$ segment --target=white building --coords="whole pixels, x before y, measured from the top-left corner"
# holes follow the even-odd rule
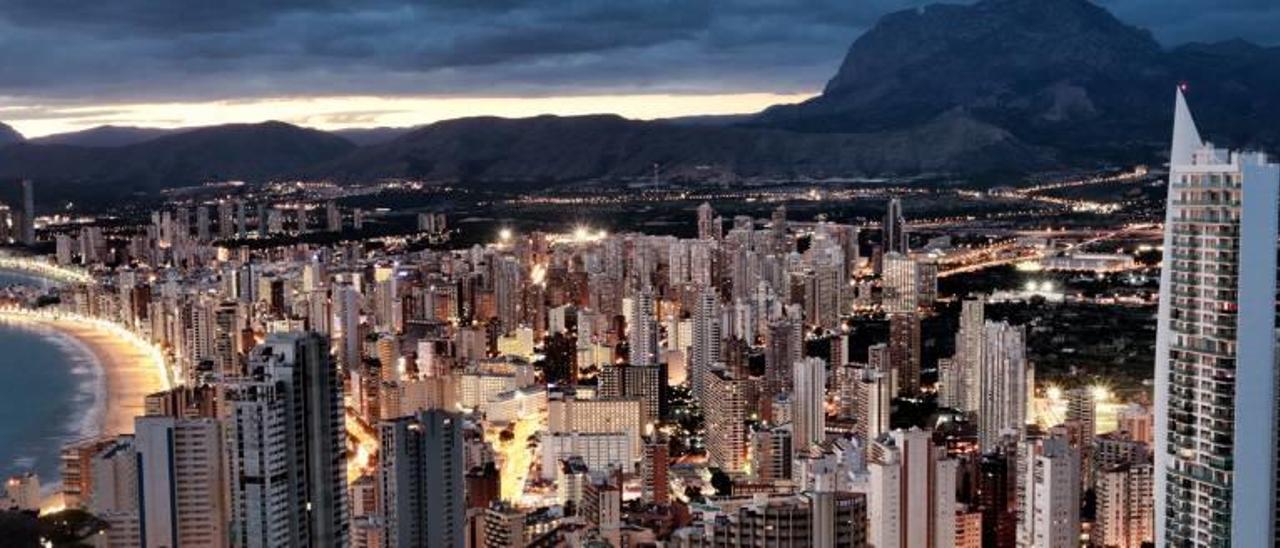
[[[1021,482],[1020,501],[1021,505],[1017,536],[1018,546],[1028,548],[1077,548],[1080,543],[1080,502],[1081,490],[1080,455],[1078,450],[1070,445],[1065,432],[1057,432],[1045,439],[1024,441],[1020,448],[1019,482]]]
[[[229,543],[228,504],[223,473],[223,435],[220,421],[212,418],[177,418],[166,416],[144,416],[135,418],[135,448],[138,459],[139,499],[142,521],[141,525],[147,547],[189,546],[223,546]]]
[[[980,448],[985,452],[994,449],[1004,434],[1021,432],[1026,423],[1032,381],[1031,366],[1026,357],[1025,330],[1024,326],[1013,326],[1004,322],[986,322],[983,335],[982,359],[978,381],[979,395],[977,423]]]
[[[1271,546],[1276,540],[1277,387],[1276,370],[1276,253],[1280,168],[1262,154],[1232,152],[1203,142],[1180,90],[1176,97],[1166,215],[1156,349],[1155,380],[1156,545],[1235,546]]]
[[[628,470],[635,451],[631,445],[631,440],[626,433],[610,433],[557,432],[543,435],[541,439],[541,471],[543,479],[550,481],[555,479],[559,462],[572,456],[580,457],[590,472],[606,472],[613,468]]]
[[[548,400],[548,432],[553,434],[558,433],[620,433],[625,435],[629,441],[632,461],[640,459],[642,450],[641,437],[643,430],[642,401],[638,399],[585,400],[554,393]]]
[[[826,363],[822,359],[810,357],[794,362],[794,376],[795,388],[792,398],[793,409],[792,420],[793,448],[796,454],[805,453],[812,444],[821,443],[825,437],[825,405]]]
[[[233,545],[250,547],[292,545],[308,545],[323,539],[332,546],[346,547],[348,532],[345,441],[342,386],[329,356],[327,341],[316,334],[270,334],[266,342],[251,351],[249,377],[227,381],[222,395],[225,408],[229,482],[231,486]]]
[[[933,444],[930,432],[913,428],[908,431],[896,430],[870,445],[868,453],[869,486],[868,491],[869,545],[879,548],[921,548],[953,545],[955,536],[957,504],[955,498],[958,462],[945,457],[945,451]]]

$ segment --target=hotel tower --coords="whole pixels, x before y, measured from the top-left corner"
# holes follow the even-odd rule
[[[1156,546],[1273,546],[1275,537],[1277,477],[1276,309],[1277,221],[1280,198],[1280,166],[1268,162],[1263,154],[1233,152],[1202,142],[1180,89],[1176,99],[1165,227],[1156,355]]]

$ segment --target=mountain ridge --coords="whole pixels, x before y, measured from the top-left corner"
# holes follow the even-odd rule
[[[30,142],[0,146],[0,177],[28,177],[51,182],[106,182],[150,190],[223,178],[258,180],[301,177],[356,181],[388,177],[435,179],[473,183],[511,181],[544,184],[591,179],[609,180],[648,177],[656,164],[670,180],[722,182],[753,178],[815,178],[943,174],[963,176],[1159,162],[1167,147],[1173,87],[1186,84],[1203,128],[1227,145],[1274,151],[1280,148],[1280,94],[1280,49],[1239,40],[1164,48],[1146,31],[1124,23],[1088,0],[983,0],[969,5],[938,4],[889,14],[852,42],[840,67],[819,95],[801,103],[775,106],[748,117],[692,117],[641,122],[610,115],[508,119],[487,116],[448,120],[416,128],[372,128],[324,132],[274,122],[201,128],[109,149]]]
[[[24,142],[25,140],[24,136],[12,127],[0,121],[0,147],[11,144]]]

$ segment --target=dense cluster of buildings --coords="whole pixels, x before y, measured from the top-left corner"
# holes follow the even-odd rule
[[[57,238],[57,261],[83,263],[96,281],[67,288],[60,307],[119,322],[164,350],[178,388],[150,396],[132,434],[77,442],[63,452],[63,497],[111,524],[101,541],[110,546],[503,546],[576,545],[974,547],[1137,547],[1154,541],[1180,546],[1271,545],[1275,518],[1275,259],[1278,169],[1255,156],[1229,154],[1201,143],[1179,98],[1160,312],[1155,414],[1134,407],[1104,432],[1091,390],[1069,389],[1062,424],[1033,426],[1036,381],[1024,326],[988,319],[983,297],[963,299],[953,355],[927,365],[922,358],[922,320],[936,313],[938,265],[929,255],[912,251],[900,202],[891,200],[881,227],[792,222],[780,206],[769,219],[720,218],[709,203],[696,209],[696,238],[576,230],[566,234],[501,232],[495,243],[463,249],[410,251],[345,241],[332,245],[241,246],[255,235],[287,230],[280,216],[233,201],[168,207],[130,236],[104,238],[91,227]],[[935,421],[907,426],[893,414],[896,404],[934,399],[945,412]],[[852,319],[887,323],[887,339],[856,345]],[[446,229],[443,215],[419,216],[420,229],[437,236]],[[347,214],[326,205],[327,228],[341,231]]]

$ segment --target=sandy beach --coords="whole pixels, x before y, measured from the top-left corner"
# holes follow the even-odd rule
[[[31,322],[56,330],[82,344],[94,357],[103,374],[105,403],[98,430],[100,435],[113,435],[133,433],[133,418],[144,413],[144,396],[167,388],[162,372],[155,364],[145,349],[109,330],[89,322],[72,319],[51,319],[21,314],[7,317],[10,321]],[[85,413],[93,412],[86,408]]]
[[[102,418],[101,433],[108,435],[133,433],[133,418],[144,413],[144,397],[149,394],[165,389],[165,382],[160,371],[155,368],[146,352],[112,333],[89,324],[71,320],[45,320],[44,323],[78,340],[86,346],[98,360],[105,374],[106,394],[106,409]]]

